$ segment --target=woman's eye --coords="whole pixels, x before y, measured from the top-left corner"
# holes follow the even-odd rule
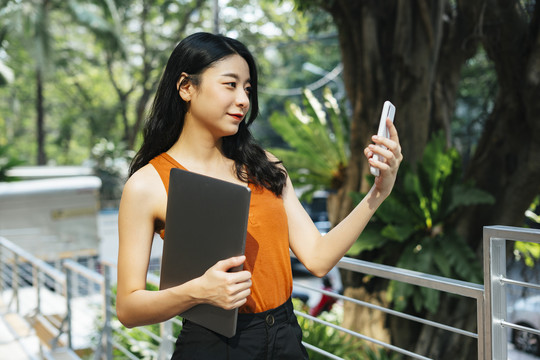
[[[236,88],[236,82],[229,82],[225,84],[229,86],[235,88]]]
[[[244,90],[248,96],[251,95],[252,89],[251,87],[246,87]]]

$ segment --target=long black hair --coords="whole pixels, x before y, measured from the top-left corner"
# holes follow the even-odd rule
[[[255,60],[247,48],[240,41],[220,35],[201,32],[190,35],[182,40],[175,48],[170,57],[160,80],[151,110],[147,118],[143,131],[143,144],[131,162],[129,174],[130,176],[156,156],[168,150],[178,140],[184,125],[184,120],[187,110],[187,103],[180,97],[177,87],[177,83],[183,73],[189,74],[194,79],[210,66],[225,57],[237,54],[246,60],[249,68],[251,89],[249,116],[241,122],[237,133],[223,138],[222,149],[226,157],[234,160],[236,172],[239,179],[268,189],[278,196],[281,194],[286,181],[286,173],[278,164],[269,160],[265,152],[255,141],[248,128],[258,115],[257,76],[257,70]]]

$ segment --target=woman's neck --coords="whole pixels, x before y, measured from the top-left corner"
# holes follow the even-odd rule
[[[178,139],[168,152],[171,154],[176,154],[191,158],[195,158],[199,161],[204,162],[211,161],[223,156],[221,148],[222,142],[222,138],[216,138],[206,127],[202,126],[196,121],[190,118],[189,114],[185,118],[183,128]]]
[[[198,135],[194,136],[188,133],[186,134],[182,133],[179,140],[166,152],[171,156],[179,163],[188,170],[209,176],[232,182],[239,182],[235,170],[234,161],[228,158],[223,154],[221,146],[221,139],[215,140]]]

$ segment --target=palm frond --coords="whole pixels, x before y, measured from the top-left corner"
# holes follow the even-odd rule
[[[302,97],[303,108],[294,103],[287,103],[285,113],[274,113],[270,118],[270,123],[273,128],[289,145],[290,149],[270,149],[274,154],[284,162],[295,185],[309,185],[315,189],[330,188],[334,177],[339,175],[348,162],[348,121],[344,120],[344,111],[339,107],[329,91],[325,91],[325,101],[323,105],[309,90],[305,90]]]

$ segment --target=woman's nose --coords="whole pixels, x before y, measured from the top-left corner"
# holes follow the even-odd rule
[[[237,97],[237,105],[241,107],[242,108],[249,108],[249,105],[250,101],[249,96],[244,89],[239,89]]]

